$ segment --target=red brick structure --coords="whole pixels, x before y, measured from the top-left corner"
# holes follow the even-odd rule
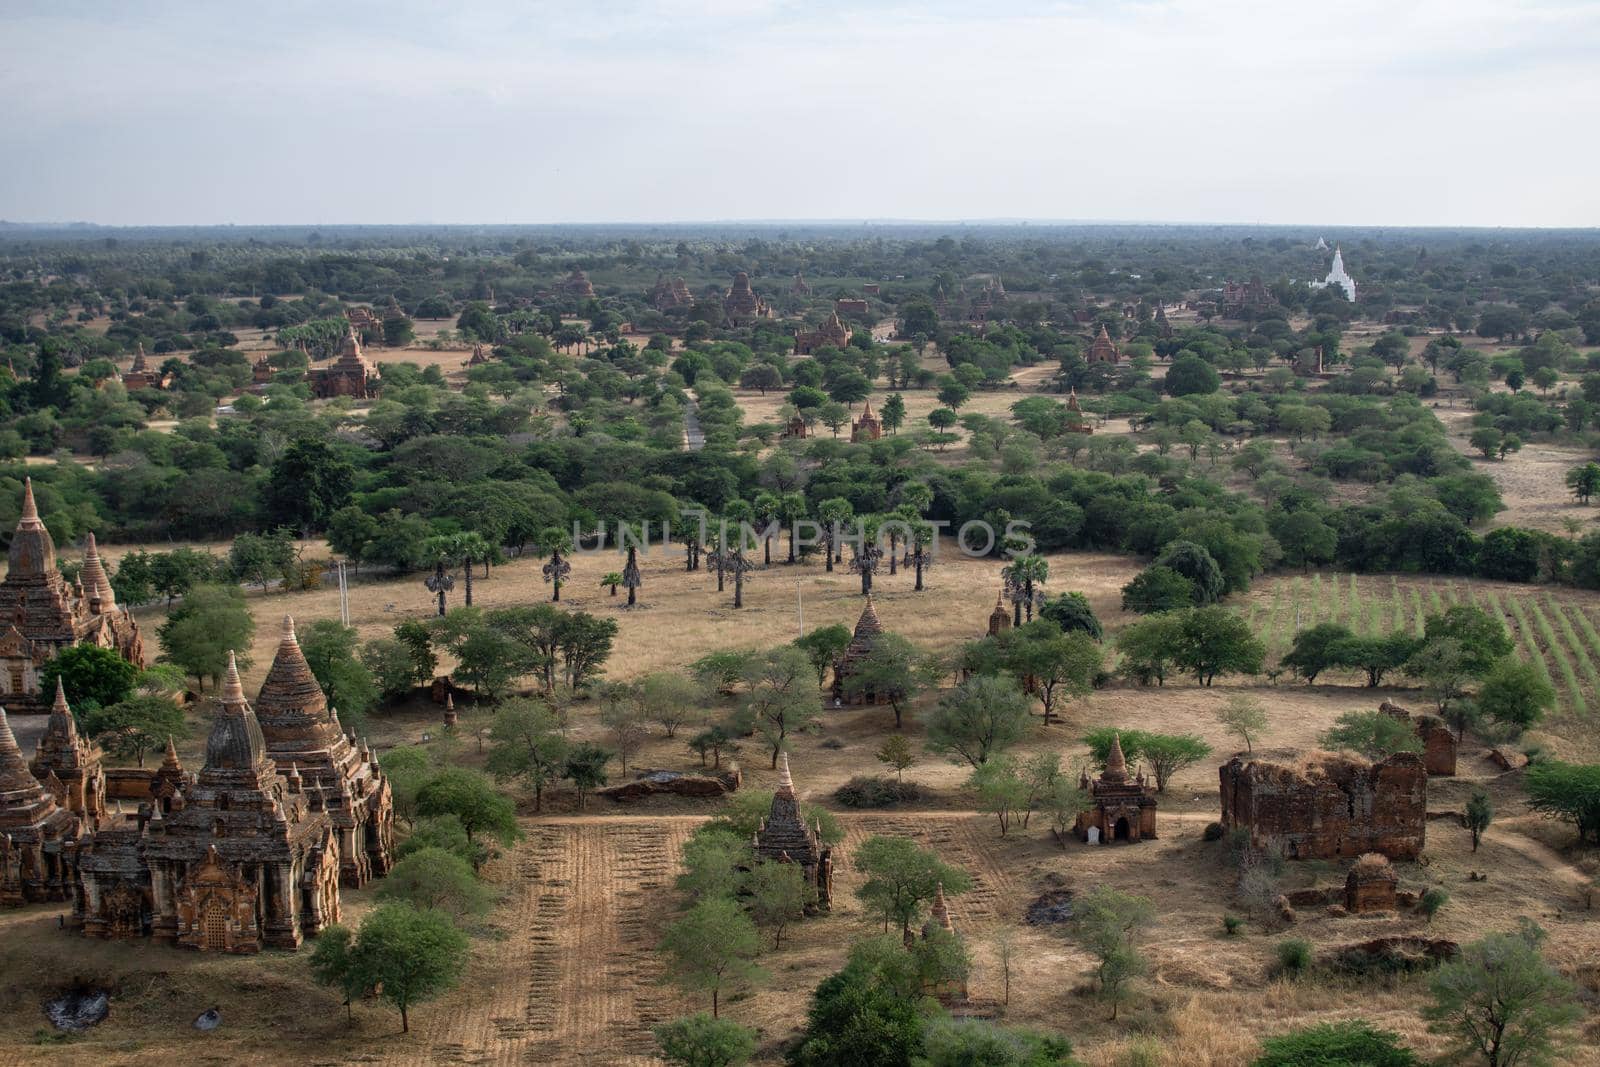
[[[729,325],[737,326],[746,324],[756,319],[771,317],[772,313],[767,304],[753,292],[747,272],[741,271],[736,273],[732,284],[724,296],[723,305],[725,318]]]
[[[1004,592],[1003,588],[997,595],[995,606],[987,619],[987,635],[993,637],[997,637],[1011,628],[1012,623],[1011,612],[1006,609],[1004,602]]]
[[[959,938],[950,915],[947,902],[941,881],[936,888],[936,894],[930,909],[930,915],[921,930],[921,937],[925,941],[938,937]],[[924,981],[923,990],[925,994],[936,998],[943,1002],[963,1001],[968,998],[968,987],[965,975],[958,979],[949,979],[937,982]]]
[[[768,814],[754,835],[753,846],[757,857],[765,861],[799,864],[804,873],[806,882],[816,893],[816,908],[830,911],[833,882],[831,851],[820,839],[820,826],[806,826],[800,813],[787,753],[780,755],[780,779]]]
[[[140,342],[128,371],[122,375],[121,382],[128,391],[147,388],[160,390],[167,388],[170,383],[170,377],[151,368],[142,344]]]
[[[384,323],[368,306],[355,305],[345,309],[345,317],[357,335],[380,341],[384,335]]]
[[[569,298],[581,300],[590,299],[596,295],[593,285],[582,269],[575,267],[568,276],[561,284],[560,290],[563,295]]]
[[[264,355],[252,364],[252,384],[258,386],[269,384],[273,381],[275,370],[268,356]]]
[[[811,434],[803,416],[797,413],[788,420],[783,434],[785,438],[805,439]]]
[[[870,312],[868,300],[856,298],[842,298],[835,301],[835,311],[840,314],[866,315]]]
[[[1221,313],[1225,318],[1240,318],[1260,313],[1278,306],[1278,301],[1256,275],[1245,283],[1226,283],[1220,303]]]
[[[1168,320],[1165,311],[1163,302],[1158,301],[1154,317],[1154,321],[1160,336],[1165,339],[1173,336],[1173,329]]]
[[[1119,737],[1115,735],[1104,769],[1097,779],[1090,780],[1086,772],[1080,777],[1080,789],[1089,794],[1092,806],[1078,815],[1075,828],[1080,839],[1106,844],[1116,841],[1136,842],[1157,837],[1155,818],[1157,802],[1142,773],[1130,779]]]
[[[1420,756],[1401,752],[1375,764],[1325,752],[1313,752],[1294,767],[1236,756],[1219,770],[1223,827],[1247,829],[1254,848],[1278,847],[1288,859],[1352,858],[1372,851],[1396,860],[1416,860],[1425,844],[1427,772]]]
[[[386,874],[393,862],[393,792],[366,745],[357,747],[340,725],[336,710],[330,708],[298,644],[292,617],[284,616],[280,644],[254,707],[267,748],[267,753],[282,774],[297,773],[306,792],[320,797],[320,808],[328,812],[339,839],[339,875],[344,886],[357,889],[373,877]]]
[[[695,301],[683,277],[676,277],[668,281],[663,276],[659,276],[650,294],[650,301],[657,311],[665,312],[677,308],[691,308]]]
[[[0,699],[12,713],[41,714],[50,710],[48,699],[39,689],[39,672],[60,650],[80,644],[94,644],[116,652],[135,666],[144,666],[143,647],[138,625],[129,612],[119,608],[99,557],[92,532],[88,537],[83,568],[77,581],[69,585],[57,567],[54,541],[39,516],[30,481],[25,479],[22,513],[9,548],[9,570],[0,584]]]
[[[1087,363],[1108,363],[1115,364],[1120,361],[1120,353],[1116,345],[1110,338],[1106,326],[1102,324],[1099,333],[1093,342],[1086,357]]]
[[[314,395],[321,399],[344,396],[360,399],[371,399],[378,396],[382,386],[380,372],[363,354],[359,340],[353,328],[347,333],[339,356],[327,367],[313,372],[312,383]]]
[[[296,768],[280,774],[230,656],[221,702],[207,740],[204,767],[168,813],[157,807],[143,809],[137,818],[103,827],[77,847],[78,886],[71,925],[89,936],[127,938],[144,936],[202,951],[253,953],[269,947],[293,949],[340,918],[339,841],[319,788],[308,789]]]
[[[809,355],[822,348],[828,347],[842,349],[847,345],[854,332],[842,323],[837,312],[833,312],[816,330],[804,331],[796,330],[793,350],[796,355]]]
[[[880,295],[881,285],[877,283],[866,283],[862,286],[864,294],[875,296]]]
[[[59,805],[55,796],[31,772],[18,745],[4,709],[0,707],[0,905],[14,906],[28,903],[68,900],[74,883],[70,854],[83,829],[81,819]]]
[[[1398,877],[1388,859],[1381,854],[1369,853],[1359,857],[1347,876],[1344,894],[1344,906],[1347,912],[1354,915],[1396,911],[1398,907],[1397,897]]]
[[[845,703],[853,705],[874,705],[889,703],[888,695],[867,691],[846,697],[845,686],[855,665],[873,649],[883,631],[870,594],[856,625],[850,642],[833,664],[833,693],[835,704]]]
[[[1434,716],[1426,715],[1413,715],[1406,709],[1385,700],[1378,710],[1401,721],[1413,724],[1417,735],[1424,745],[1422,757],[1429,776],[1452,776],[1456,774],[1458,743],[1455,735],[1444,721]]]
[[[45,731],[39,740],[34,758],[29,765],[30,773],[51,791],[59,805],[76,816],[87,826],[106,813],[106,781],[100,749],[78,732],[61,680],[58,675],[54,702]]]
[[[880,439],[882,434],[881,422],[872,411],[869,400],[865,400],[861,416],[852,423],[851,442],[871,441]]]

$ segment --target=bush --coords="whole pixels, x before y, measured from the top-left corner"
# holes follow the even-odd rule
[[[1203,841],[1212,842],[1219,840],[1224,836],[1225,832],[1224,828],[1221,823],[1213,821],[1207,824],[1203,831]]]
[[[1449,900],[1449,895],[1444,890],[1437,888],[1431,888],[1424,892],[1419,901],[1418,907],[1422,915],[1430,921],[1433,917]]]
[[[889,807],[901,802],[915,800],[920,797],[920,790],[914,783],[900,782],[885,777],[855,776],[835,791],[835,799],[845,806],[853,808],[880,808]]]
[[[1230,914],[1225,914],[1222,918],[1222,922],[1225,933],[1229,936],[1237,936],[1241,931],[1245,924],[1243,919],[1237,916]]]
[[[1279,943],[1276,950],[1278,966],[1281,972],[1292,977],[1300,975],[1311,966],[1313,951],[1310,942],[1301,938],[1289,938]]]
[[[1361,1020],[1318,1025],[1266,1039],[1262,1043],[1262,1053],[1250,1067],[1332,1067],[1336,1065],[1361,1065],[1365,1067],[1413,1067],[1419,1062],[1415,1054],[1401,1044],[1396,1034],[1374,1028]]]

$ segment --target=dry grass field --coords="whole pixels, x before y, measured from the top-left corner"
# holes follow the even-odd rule
[[[1443,886],[1453,899],[1429,927],[1416,917],[1336,918],[1305,910],[1293,929],[1251,922],[1240,937],[1223,937],[1220,916],[1232,908],[1226,846],[1199,838],[1217,809],[1215,765],[1233,746],[1213,718],[1226,696],[1245,690],[1267,702],[1274,723],[1267,750],[1305,749],[1340,714],[1387,698],[1418,707],[1421,695],[1332,677],[1322,683],[1202,687],[1180,679],[1161,689],[1109,688],[1069,707],[1064,722],[1036,730],[1022,751],[1056,750],[1080,760],[1082,729],[1103,724],[1201,734],[1218,755],[1177,775],[1161,798],[1160,839],[1129,848],[1060,847],[1040,822],[1001,839],[994,818],[974,813],[962,768],[927,754],[907,772],[926,792],[909,811],[843,813],[834,913],[805,923],[781,951],[764,957],[768,981],[724,1002],[727,1015],[760,1029],[763,1064],[773,1064],[802,1018],[809,989],[839,966],[850,941],[875,929],[854,898],[853,848],[874,832],[914,836],[972,874],[975,889],[951,902],[954,920],[975,951],[971,993],[982,1010],[997,1010],[1002,987],[989,938],[1001,924],[1016,925],[1032,897],[1059,884],[1080,892],[1101,883],[1152,896],[1160,915],[1147,943],[1152,971],[1117,1024],[1086,994],[1088,959],[1056,929],[1020,926],[1021,951],[1005,1019],[1065,1030],[1089,1063],[1112,1067],[1148,1047],[1162,1064],[1233,1065],[1248,1061],[1258,1031],[1358,1015],[1401,1032],[1424,1051],[1443,1047],[1420,1023],[1423,979],[1285,981],[1270,976],[1276,942],[1289,935],[1310,938],[1320,950],[1395,933],[1466,940],[1530,914],[1552,931],[1552,955],[1575,974],[1600,951],[1600,928],[1579,901],[1586,876],[1565,853],[1566,831],[1522,809],[1516,774],[1500,775],[1468,744],[1459,778],[1431,783],[1430,810],[1459,811],[1474,784],[1492,791],[1498,819],[1477,855],[1451,821],[1430,821],[1426,861],[1399,867],[1407,887]],[[700,1005],[663,981],[654,948],[676,902],[670,889],[684,840],[714,803],[657,799],[623,807],[600,800],[579,816],[570,789],[560,789],[537,818],[524,797],[524,839],[486,869],[501,898],[460,989],[415,1011],[412,1035],[400,1036],[393,1013],[362,1003],[349,1027],[334,995],[309,983],[303,955],[219,960],[154,947],[92,944],[57,932],[53,906],[0,914],[0,964],[10,976],[36,973],[39,959],[60,961],[48,982],[14,979],[0,988],[0,1063],[166,1063],[176,1056],[201,1062],[653,1064],[649,1025]],[[675,553],[647,555],[641,607],[629,612],[598,587],[598,576],[617,565],[610,555],[577,557],[562,602],[617,618],[621,631],[609,675],[622,678],[683,665],[715,647],[768,647],[795,634],[798,589],[808,626],[854,620],[861,607],[858,578],[813,564],[757,570],[738,613],[706,573],[685,574]],[[1563,707],[1545,734],[1561,755],[1593,752],[1586,710],[1598,698],[1558,617],[1577,630],[1600,619],[1600,596],[1541,588],[1330,574],[1267,579],[1237,605],[1278,652],[1295,624],[1336,618],[1364,629],[1415,624],[1418,611],[1465,600],[1501,607],[1529,655],[1539,652],[1557,675]],[[998,563],[964,558],[947,547],[923,594],[912,593],[910,576],[879,576],[875,598],[883,625],[935,650],[979,635],[998,586]],[[851,776],[881,771],[872,753],[892,724],[887,709],[824,710],[821,731],[795,739],[793,765],[803,795],[832,807],[831,792]],[[80,1039],[42,1042],[41,992],[71,978],[115,987],[111,1019]],[[1117,591],[1136,571],[1135,561],[1110,555],[1054,555],[1050,588],[1083,590],[1110,628],[1124,624]],[[432,607],[420,580],[355,583],[352,619],[365,638]],[[248,689],[260,684],[284,610],[306,620],[335,615],[335,592],[250,594],[259,625]],[[479,605],[526,603],[549,595],[532,558],[513,561],[474,584]],[[380,749],[435,729],[436,711],[421,703],[371,722]],[[635,763],[684,769],[697,763],[681,741],[656,736]],[[1567,690],[1533,613],[1537,606],[1580,673],[1577,689]],[[1340,864],[1292,864],[1286,888],[1342,881]],[[776,779],[761,752],[740,753],[748,788],[771,789]],[[212,1035],[191,1030],[193,1016],[218,1005],[227,1021]],[[1591,1032],[1568,1063],[1600,1064]],[[579,705],[577,732],[600,737],[592,709]],[[371,906],[368,890],[346,896],[347,920]],[[469,739],[457,752],[468,764],[480,761]],[[915,742],[923,735],[914,713],[906,729]],[[1469,882],[1468,871],[1490,871],[1488,882]],[[140,613],[152,630],[163,612]]]

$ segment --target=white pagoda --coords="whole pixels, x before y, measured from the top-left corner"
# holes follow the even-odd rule
[[[1331,286],[1336,286],[1344,291],[1347,300],[1354,302],[1356,298],[1356,283],[1346,271],[1342,257],[1342,250],[1336,245],[1331,268],[1325,279],[1320,282],[1312,282],[1311,287],[1315,289],[1321,289]]]

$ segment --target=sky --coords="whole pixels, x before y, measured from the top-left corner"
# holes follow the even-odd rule
[[[675,222],[747,220],[1078,220],[1351,225],[1600,226],[1600,4],[1592,0],[1077,0],[1073,2],[758,0],[474,0],[450,3],[0,0],[0,219],[129,225]]]

